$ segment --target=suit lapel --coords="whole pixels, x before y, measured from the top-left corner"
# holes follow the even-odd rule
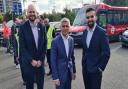
[[[64,53],[67,58],[67,56],[66,51],[63,39],[61,35],[60,36],[60,45],[63,47],[61,47],[63,51],[64,49]]]
[[[89,49],[91,47],[96,37],[97,31],[96,27],[97,29],[97,26],[96,26],[91,39],[90,42]]]
[[[31,26],[30,25],[29,21],[27,22],[28,26],[27,24],[28,28],[27,26],[28,30],[28,34],[31,36],[34,47],[35,48],[36,48],[37,50],[35,41],[34,37]]]
[[[85,31],[83,35],[83,42],[85,42],[85,43],[83,43],[83,47],[85,45],[86,48],[88,48],[86,42],[87,38],[87,31]]]
[[[68,58],[70,58],[72,50],[72,46],[73,44],[71,39],[69,37],[68,41],[69,47]]]
[[[41,29],[39,25],[39,22],[37,26],[38,32],[38,49],[39,49],[41,45],[40,46],[41,42]]]
[[[27,22],[28,26],[27,24],[28,28],[28,34],[30,34],[30,36],[31,36],[34,47],[36,48],[35,40],[34,37],[31,26],[30,25],[29,21]]]

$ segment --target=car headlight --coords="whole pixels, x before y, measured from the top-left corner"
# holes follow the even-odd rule
[[[122,38],[126,38],[124,39],[128,38],[128,35],[124,34],[123,33]]]
[[[84,33],[82,32],[78,32],[77,35],[82,35]]]
[[[122,34],[125,36],[128,36],[128,31],[126,31]]]

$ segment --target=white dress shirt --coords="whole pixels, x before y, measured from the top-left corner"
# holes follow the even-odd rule
[[[65,48],[67,57],[68,57],[69,51],[69,41],[68,43],[69,35],[66,39],[62,34],[61,32],[61,34],[64,44]]]
[[[87,28],[89,29],[87,29],[87,35],[86,42],[88,49],[90,45],[90,42],[92,38],[96,25],[96,23],[92,29]]]

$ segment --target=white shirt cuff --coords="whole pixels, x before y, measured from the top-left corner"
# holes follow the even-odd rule
[[[56,80],[52,80],[54,81],[58,81],[60,79],[54,79]]]

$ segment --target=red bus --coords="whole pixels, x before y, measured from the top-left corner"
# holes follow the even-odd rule
[[[87,8],[91,7],[95,9],[98,17],[97,24],[106,30],[108,36],[110,41],[114,40],[118,40],[119,39],[121,34],[127,29],[128,29],[128,7],[116,7],[105,4],[97,4],[93,5],[87,5],[81,8],[78,12],[75,18],[72,26],[70,30],[71,34],[70,34],[74,39],[76,44],[81,45],[82,41],[81,43],[81,37],[84,30],[86,30],[86,19],[85,12]]]

